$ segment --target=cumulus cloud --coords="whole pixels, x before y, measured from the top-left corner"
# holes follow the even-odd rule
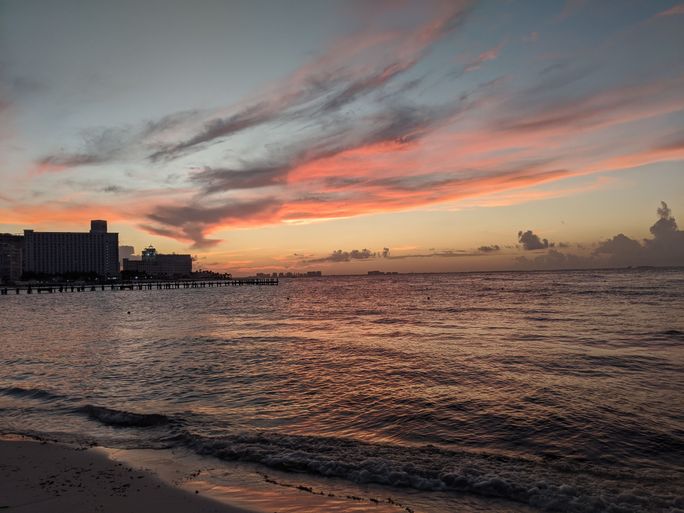
[[[479,252],[486,253],[490,253],[500,251],[501,247],[498,245],[486,245],[484,246],[480,246],[478,249]]]
[[[612,263],[623,265],[684,265],[684,232],[678,229],[678,226],[667,203],[663,201],[657,211],[658,219],[649,229],[654,238],[644,239],[643,244],[622,234],[617,235],[611,239],[601,242],[595,251],[596,255],[606,255]]]
[[[679,230],[675,219],[672,215],[671,209],[663,201],[657,211],[658,219],[650,228],[650,232],[654,237],[639,241],[621,233],[598,243],[592,253],[588,255],[578,255],[571,253],[565,253],[550,249],[545,253],[532,259],[525,257],[518,257],[517,262],[521,265],[528,268],[559,268],[644,266],[679,266],[684,265],[684,231]]]
[[[563,253],[554,249],[550,249],[547,253],[537,256],[531,260],[526,257],[517,257],[516,262],[524,267],[540,269],[571,269],[592,266],[592,260],[589,258],[569,253]]]
[[[326,257],[310,259],[303,261],[306,263],[324,263],[328,262],[333,263],[348,262],[356,260],[366,260],[377,257],[377,253],[373,252],[365,248],[361,250],[356,250],[356,249],[349,251],[336,250]]]
[[[677,236],[678,230],[677,224],[675,218],[671,216],[671,211],[666,202],[663,201],[657,211],[659,218],[654,225],[650,227],[649,232],[657,239],[669,238],[672,236]]]
[[[524,250],[535,250],[546,249],[550,247],[554,247],[552,242],[551,245],[547,239],[539,239],[541,238],[530,230],[525,231],[518,231],[518,240],[522,245]]]
[[[622,233],[620,233],[609,239],[601,242],[594,252],[595,255],[606,255],[610,256],[612,261],[616,263],[625,263],[629,262],[636,263],[641,263],[645,256],[643,252],[644,248],[638,241],[630,238]]]

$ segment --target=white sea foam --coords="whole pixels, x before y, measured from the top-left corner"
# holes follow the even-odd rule
[[[285,436],[270,434],[240,435],[218,439],[211,439],[184,434],[178,440],[200,453],[224,459],[254,462],[279,470],[341,478],[358,483],[371,483],[427,491],[450,491],[506,499],[538,508],[544,511],[557,511],[570,513],[613,513],[672,512],[683,502],[681,497],[659,494],[657,485],[639,482],[639,474],[627,472],[619,474],[598,476],[597,469],[575,465],[553,466],[547,463],[515,458],[443,450],[432,447],[400,447],[356,442],[330,438]],[[633,487],[625,492],[627,482]]]

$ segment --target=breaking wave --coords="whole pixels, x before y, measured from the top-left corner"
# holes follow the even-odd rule
[[[159,426],[169,424],[171,420],[168,416],[160,414],[144,414],[131,412],[92,405],[86,405],[75,409],[77,413],[85,414],[91,419],[106,425],[116,427],[148,427]]]
[[[612,512],[616,513],[663,512],[684,506],[684,497],[660,494],[653,490],[657,485],[657,481],[644,474],[638,475],[628,472],[606,474],[588,466],[584,467],[576,463],[537,461],[490,454],[459,452],[430,446],[420,447],[401,447],[333,438],[268,434],[244,434],[216,439],[181,433],[175,440],[198,453],[226,460],[258,463],[277,470],[340,478],[359,483],[371,483],[427,491],[451,491],[505,499],[529,505],[547,511],[560,511],[569,513]]]
[[[657,334],[665,338],[670,338],[677,341],[681,341],[684,342],[684,332],[674,329],[669,329],[671,330],[666,330],[659,333]]]

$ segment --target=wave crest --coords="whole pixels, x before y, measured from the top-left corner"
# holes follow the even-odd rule
[[[562,511],[568,513],[581,513],[611,511],[623,513],[636,513],[644,511],[669,511],[684,499],[677,497],[659,495],[656,483],[647,483],[648,476],[625,473],[600,477],[591,469],[565,463],[558,464],[487,454],[477,454],[441,449],[433,446],[417,447],[399,447],[331,438],[269,434],[242,434],[218,439],[206,438],[185,433],[175,440],[201,454],[231,460],[254,462],[279,470],[340,478],[359,483],[371,483],[429,491],[452,491],[506,499],[549,511]],[[594,478],[591,482],[583,478],[590,472]]]
[[[92,405],[86,405],[75,409],[77,413],[85,414],[90,418],[108,426],[119,427],[149,427],[165,425],[169,423],[171,419],[168,416],[160,414],[144,414],[131,412]]]
[[[9,387],[7,388],[0,388],[0,394],[9,396],[45,400],[53,400],[62,398],[64,397],[54,393],[43,389],[35,388]]]

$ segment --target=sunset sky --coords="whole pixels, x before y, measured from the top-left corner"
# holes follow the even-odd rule
[[[684,220],[684,3],[653,0],[482,1],[202,1],[0,0],[0,232],[35,230],[87,231],[90,219],[107,219],[123,244],[198,255],[197,267],[240,273],[321,270],[327,274],[384,271],[446,271],[615,265],[684,265],[684,238],[674,219]]]

